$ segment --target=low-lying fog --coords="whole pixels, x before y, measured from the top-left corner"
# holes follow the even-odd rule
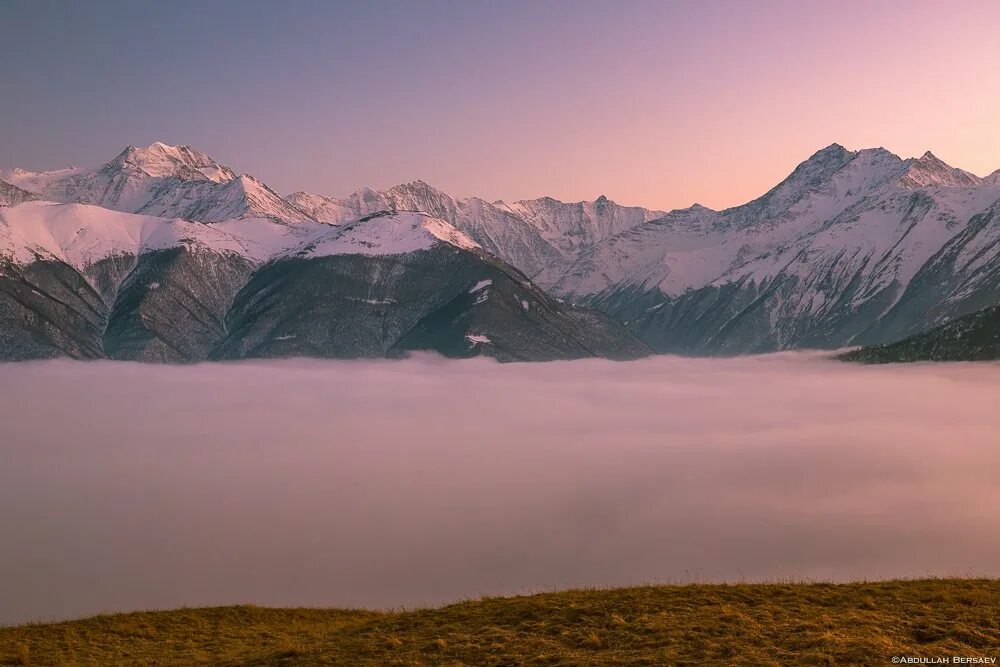
[[[987,363],[882,367],[849,366],[809,352],[722,360],[661,358],[628,363],[597,361],[513,365],[431,358],[370,362],[287,361],[169,367],[105,362],[46,362],[0,365],[0,624],[85,615],[103,611],[245,602],[274,605],[391,607],[437,604],[483,594],[506,594],[568,587],[721,580],[890,578],[935,575],[1000,575],[1000,365]]]

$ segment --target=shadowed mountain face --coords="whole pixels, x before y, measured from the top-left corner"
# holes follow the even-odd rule
[[[129,149],[99,168],[33,172],[0,169],[0,211],[11,211],[0,225],[0,256],[9,255],[6,279],[43,272],[29,261],[66,262],[100,295],[108,317],[90,296],[67,295],[41,307],[32,289],[5,307],[18,316],[6,335],[23,350],[64,345],[75,354],[103,354],[172,360],[218,356],[305,354],[332,356],[395,354],[416,348],[519,359],[511,341],[535,339],[529,358],[572,356],[591,350],[590,335],[594,309],[619,322],[653,351],[685,354],[728,355],[806,347],[827,348],[895,342],[1000,302],[1000,171],[983,178],[948,165],[931,153],[905,160],[881,148],[851,151],[835,144],[815,153],[769,192],[744,205],[717,212],[698,205],[668,213],[618,205],[602,196],[591,202],[566,203],[546,198],[511,203],[455,198],[418,180],[381,191],[362,189],[343,199],[301,192],[283,198],[259,180],[238,173],[193,148],[159,144]],[[434,253],[432,262],[413,252],[429,249],[374,222],[434,220],[435,239],[495,263],[560,316],[504,290],[499,279],[486,290],[487,303],[453,290],[450,264]],[[333,246],[316,265],[300,263],[316,253],[295,254],[314,241]],[[36,199],[96,204],[102,209],[70,208],[56,214]],[[364,285],[400,291],[395,297],[362,295]],[[177,336],[166,331],[174,322],[190,327]],[[57,334],[63,311],[73,323]],[[109,209],[140,216],[129,223]],[[97,349],[88,328],[97,326],[100,340]],[[74,282],[60,267],[58,283]],[[291,321],[303,328],[296,334],[285,330]],[[314,319],[330,324],[328,332],[316,328]],[[329,286],[348,286],[331,297]],[[110,223],[93,211],[107,210]],[[488,321],[494,336],[481,332]]]
[[[841,356],[843,360],[869,363],[885,363],[923,361],[975,361],[1000,359],[1000,307],[992,307],[960,318],[925,333],[919,334],[895,343],[861,348]]]
[[[28,201],[37,200],[36,196],[22,189],[0,180],[0,206],[13,206]]]
[[[337,358],[396,356],[405,351],[434,351],[452,357],[489,356],[506,361],[531,361],[587,357],[636,358],[652,352],[636,338],[605,316],[592,312],[593,320],[582,323],[575,309],[562,305],[535,288],[523,275],[480,251],[467,251],[443,245],[409,254],[383,256],[343,255],[310,259],[288,259],[270,263],[257,272],[237,296],[227,316],[227,334],[213,355],[222,358],[310,356]],[[474,307],[480,313],[501,311],[495,317],[482,316],[471,323],[467,316]],[[508,307],[515,302],[520,313]]]

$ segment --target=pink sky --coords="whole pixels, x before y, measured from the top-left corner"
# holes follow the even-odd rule
[[[698,203],[717,208],[743,203],[769,189],[811,153],[836,141],[852,149],[882,146],[906,158],[931,150],[945,161],[982,175],[1000,167],[1000,39],[1000,2],[913,0],[806,2],[781,0],[697,2],[560,2],[282,3],[248,0],[236,11],[220,2],[194,5],[107,3],[83,11],[70,2],[57,11],[28,2],[9,3],[0,32],[8,60],[3,77],[18,94],[0,98],[0,164],[33,168],[99,164],[128,144],[146,145],[156,140],[193,145],[285,192],[301,189],[340,196],[362,186],[384,187],[419,178],[459,196],[510,200],[548,195],[565,200],[593,199],[602,193],[622,203],[666,209]]]

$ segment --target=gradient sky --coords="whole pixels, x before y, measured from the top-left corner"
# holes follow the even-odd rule
[[[982,175],[1000,167],[1000,39],[1000,2],[916,0],[876,2],[588,2],[583,0],[531,2],[286,2],[270,1],[74,2],[0,0],[0,164],[37,169],[102,163],[129,144],[146,145],[155,140],[190,144],[284,192],[301,189],[333,195],[420,178],[457,195],[512,199],[549,195],[565,200],[592,199],[602,193],[622,203],[669,209],[699,203],[717,208],[744,202],[770,188],[813,151],[836,141],[852,149],[882,145],[906,158],[931,150],[950,163]]]

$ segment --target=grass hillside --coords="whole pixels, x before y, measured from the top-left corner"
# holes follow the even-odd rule
[[[1000,580],[925,580],[849,584],[691,585],[572,591],[511,598],[490,598],[433,609],[393,612],[263,608],[247,606],[109,615],[62,623],[0,628],[0,664],[159,665],[206,664],[231,665],[605,665],[773,665],[890,665],[893,656],[924,657],[1000,657]]]

